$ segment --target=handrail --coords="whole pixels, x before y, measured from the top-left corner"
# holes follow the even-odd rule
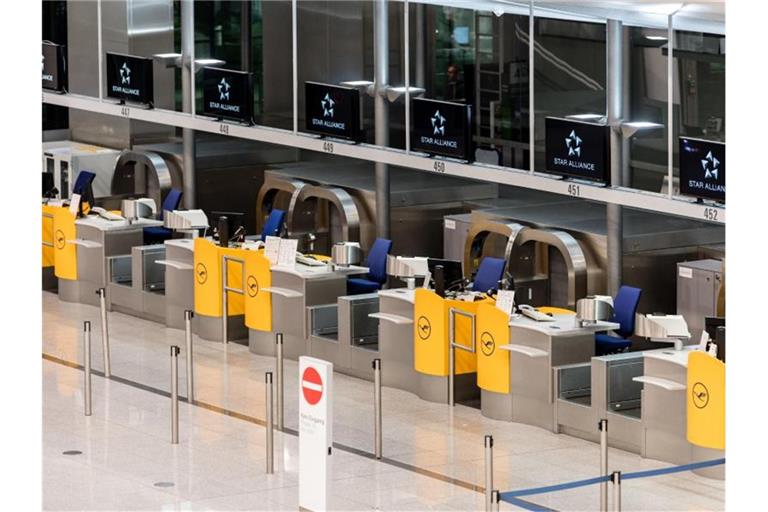
[[[476,318],[474,314],[453,307],[449,309],[449,378],[448,400],[450,407],[455,405],[454,387],[455,383],[455,349],[457,348],[474,354],[476,351]],[[455,342],[455,317],[457,314],[465,317],[471,319],[471,334],[469,346],[460,344]]]
[[[241,295],[245,295],[245,261],[242,259],[224,255],[222,257],[222,343],[227,344],[228,342],[228,331],[227,327],[228,317],[228,292],[236,293]],[[242,280],[242,284],[241,288],[232,288],[228,286],[228,262],[239,263],[242,267],[242,271],[241,276]]]

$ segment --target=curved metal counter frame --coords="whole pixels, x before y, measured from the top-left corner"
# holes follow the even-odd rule
[[[129,193],[134,193],[134,191],[121,190],[120,185],[127,182],[125,175],[130,164],[143,164],[147,170],[146,195],[155,201],[157,208],[161,208],[163,198],[171,188],[181,189],[183,181],[181,171],[174,165],[170,165],[160,154],[149,151],[142,151],[124,150],[117,158],[111,185],[111,195],[119,195]],[[135,173],[133,178],[135,187],[136,178]]]

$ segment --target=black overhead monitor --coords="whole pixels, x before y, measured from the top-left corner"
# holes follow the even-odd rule
[[[247,72],[230,70],[212,67],[203,67],[203,114],[220,119],[226,119],[251,124],[253,123],[253,81],[252,74]]]
[[[335,137],[359,142],[362,138],[362,133],[360,123],[360,98],[358,89],[307,81],[305,85],[305,109],[306,131],[326,136]]]
[[[45,89],[63,92],[67,89],[67,74],[66,65],[65,46],[45,41],[42,44],[42,87]]]
[[[151,58],[147,58],[114,53],[106,53],[106,74],[107,96],[111,98],[152,106],[154,101],[153,90],[153,62]]]
[[[680,193],[684,195],[715,200],[725,203],[725,143],[685,137],[679,137],[679,171]]]
[[[570,177],[603,183],[610,184],[610,170],[609,125],[552,117],[546,117],[545,122],[545,146],[546,168],[547,172],[561,176]]]
[[[473,155],[473,148],[471,126],[471,105],[419,98],[413,98],[412,103],[412,149],[430,154],[448,157],[471,162]]]

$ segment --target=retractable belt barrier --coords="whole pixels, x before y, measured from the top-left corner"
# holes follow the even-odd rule
[[[593,485],[611,481],[613,475],[605,475],[596,477],[546,486],[499,493],[499,499],[523,509],[532,511],[551,510],[546,507],[536,505],[520,499],[520,497],[554,492]],[[711,460],[670,467],[626,473],[621,473],[621,480],[626,480],[644,478],[700,469],[725,464],[725,458]]]

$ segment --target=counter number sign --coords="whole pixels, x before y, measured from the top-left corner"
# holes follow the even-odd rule
[[[692,388],[692,400],[694,405],[699,409],[705,408],[708,404],[710,396],[707,388],[704,384],[700,382],[696,382]]]
[[[303,397],[309,405],[315,405],[322,399],[323,393],[323,383],[320,375],[315,368],[308,366],[302,374],[302,380],[301,384]]]
[[[493,337],[489,332],[486,331],[481,334],[480,341],[481,345],[481,349],[484,355],[488,357],[494,353],[495,349],[495,341]]]
[[[259,292],[259,287],[258,282],[254,276],[250,275],[247,278],[246,283],[248,295],[251,297],[255,297]]]
[[[206,266],[202,263],[198,263],[195,268],[195,273],[196,279],[199,284],[204,284],[207,280],[208,275]]]
[[[423,315],[418,318],[417,326],[418,330],[418,335],[420,339],[425,340],[429,338],[431,334],[431,322]]]

